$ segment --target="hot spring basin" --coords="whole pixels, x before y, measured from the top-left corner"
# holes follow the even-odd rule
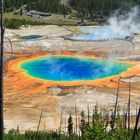
[[[98,41],[103,40],[118,39],[125,39],[128,35],[129,37],[129,35],[123,32],[122,32],[115,30],[108,26],[104,26],[102,27],[82,27],[80,28],[81,32],[80,34],[75,34],[70,37],[70,39],[75,40],[91,41]]]
[[[37,35],[28,35],[30,36],[25,36],[21,37],[21,39],[28,40],[33,40],[41,38],[43,36]]]
[[[30,77],[31,76],[37,78],[44,79],[42,80],[61,81],[67,82],[69,81],[94,80],[103,78],[115,75],[117,75],[125,71],[129,68],[133,66],[127,63],[113,62],[104,61],[91,58],[82,58],[74,57],[66,56],[68,57],[62,56],[49,56],[47,57],[43,57],[24,62],[20,65],[20,68],[24,69]]]

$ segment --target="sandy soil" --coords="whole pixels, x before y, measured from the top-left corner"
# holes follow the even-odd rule
[[[36,130],[38,123],[41,111],[43,108],[43,115],[41,123],[40,129],[49,129],[53,130],[58,129],[60,122],[60,115],[63,110],[63,116],[62,129],[64,130],[66,125],[66,121],[70,113],[74,115],[74,107],[76,102],[79,113],[82,110],[87,110],[87,106],[89,103],[92,114],[93,107],[98,103],[101,108],[106,107],[110,109],[114,107],[115,100],[117,89],[118,82],[118,77],[111,77],[111,79],[106,79],[102,81],[97,81],[90,84],[81,83],[79,84],[73,83],[69,85],[54,83],[49,83],[33,78],[26,76],[23,71],[18,68],[19,62],[33,58],[41,55],[54,55],[58,54],[65,55],[70,55],[94,57],[101,59],[125,61],[136,64],[136,67],[128,72],[121,75],[126,78],[121,79],[121,84],[119,96],[119,105],[122,110],[127,106],[128,97],[129,89],[129,83],[128,76],[134,76],[131,80],[131,105],[132,113],[135,114],[135,110],[136,106],[140,105],[140,93],[139,95],[140,87],[140,39],[139,35],[135,36],[133,42],[122,40],[114,40],[95,42],[73,41],[64,39],[64,36],[70,35],[72,33],[67,27],[59,26],[54,26],[37,26],[25,28],[21,28],[20,30],[10,30],[6,29],[5,44],[5,62],[4,93],[4,111],[5,127],[7,131],[13,128],[17,128],[18,125],[21,131],[24,131],[28,129]],[[20,39],[21,36],[31,35],[33,34],[42,35],[43,37],[37,40],[31,41],[27,41]]]

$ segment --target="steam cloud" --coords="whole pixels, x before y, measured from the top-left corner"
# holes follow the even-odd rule
[[[112,17],[109,18],[108,22],[111,29],[112,30],[115,32],[119,32],[125,34],[127,36],[132,36],[136,33],[140,33],[140,7],[138,6],[134,6],[136,7],[131,8],[130,11],[124,14],[120,14],[120,9],[115,12]]]
[[[136,6],[132,8],[131,7],[130,11],[126,12],[125,10],[120,9],[114,12],[114,13],[108,20],[109,25],[105,25],[98,28],[88,27],[89,28],[85,27],[81,28],[82,34],[77,34],[72,36],[71,39],[78,40],[82,40],[97,41],[102,40],[119,39],[132,39],[135,33],[140,33],[140,7],[138,6]]]

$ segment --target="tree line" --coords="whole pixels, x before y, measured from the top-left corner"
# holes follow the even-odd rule
[[[66,131],[62,131],[61,126],[58,130],[54,131],[39,131],[35,132],[31,131],[25,131],[27,132],[21,134],[19,128],[20,130],[19,126],[16,131],[14,129],[5,134],[5,140],[32,140],[139,140],[140,138],[140,128],[138,128],[138,124],[137,123],[137,127],[133,128],[129,128],[128,129],[129,125],[127,125],[128,120],[126,111],[122,116],[122,114],[119,110],[119,108],[117,109],[117,113],[115,123],[114,120],[114,114],[113,109],[110,113],[107,109],[101,110],[99,110],[98,106],[95,106],[92,116],[90,116],[89,111],[87,116],[83,110],[80,115],[80,119],[77,124],[77,128],[75,128],[74,120],[72,115],[69,116],[67,124],[67,133]],[[137,122],[139,121],[140,115],[140,108],[137,114],[137,119],[136,117]],[[39,124],[41,123],[41,119],[40,118]]]
[[[91,18],[93,18],[95,16],[108,16],[112,11],[117,9],[121,7],[123,7],[123,10],[133,6],[136,5],[140,5],[140,0],[69,0],[68,3],[69,6],[65,6],[60,3],[62,1],[60,0],[5,0],[4,3],[4,7],[5,11],[12,11],[19,8],[24,5],[26,5],[28,11],[32,9],[41,11],[46,12],[59,13],[68,12],[72,12],[72,9],[76,10],[78,12],[79,16],[84,17],[88,16]]]
[[[61,0],[5,0],[4,3],[4,8],[5,12],[11,12],[20,8],[23,6],[25,6],[27,11],[34,10],[45,12],[57,13],[61,14],[65,12],[67,9],[67,12],[69,8],[68,7],[61,4],[60,1]]]
[[[99,111],[98,108],[98,106],[95,106],[95,109],[93,110],[93,114],[91,117],[89,114],[87,115],[86,116],[84,111],[81,112],[80,122],[78,126],[79,126],[80,135],[78,136],[82,139],[80,140],[133,140],[133,136],[134,130],[133,128],[129,128],[129,124],[127,124],[128,121],[127,114],[124,112],[123,116],[118,110],[116,115],[116,119],[114,122],[114,112],[110,113],[106,110]],[[73,119],[71,115],[70,114],[68,121],[68,132],[70,139],[73,139],[73,135],[76,133],[77,134],[76,130],[74,130],[73,125],[74,127]],[[140,137],[140,129],[137,129],[137,135],[135,136],[135,140],[139,139]]]
[[[103,16],[109,16],[109,15],[113,13],[111,12],[117,9],[122,8],[125,12],[125,10],[129,10],[129,8],[134,7],[132,6],[139,5],[140,7],[140,0],[70,0],[70,6],[77,11],[78,11],[79,16],[83,19],[86,17],[89,17],[90,19],[99,18],[97,17],[103,18]]]

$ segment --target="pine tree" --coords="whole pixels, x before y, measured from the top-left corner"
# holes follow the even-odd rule
[[[94,111],[91,125],[88,127],[87,126],[85,138],[87,140],[105,140],[106,138],[106,133],[104,125],[102,118],[102,117],[101,113],[98,113],[98,108],[99,107],[95,106],[95,110]]]
[[[81,113],[81,119],[80,128],[82,136],[82,140],[84,140],[85,135],[86,127],[85,114],[83,110]]]
[[[73,132],[73,120],[71,114],[68,119],[68,128],[67,126],[69,136],[71,136]]]

